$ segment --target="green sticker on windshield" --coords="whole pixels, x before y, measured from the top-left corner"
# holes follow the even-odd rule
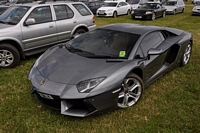
[[[126,52],[124,51],[120,51],[119,56],[120,57],[125,57],[126,56]]]

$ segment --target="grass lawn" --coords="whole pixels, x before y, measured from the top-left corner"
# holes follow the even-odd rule
[[[193,7],[190,1],[186,3],[185,13],[173,15],[168,15],[164,18],[160,18],[153,21],[132,20],[130,16],[120,16],[116,18],[96,18],[96,23],[98,27],[113,23],[133,23],[149,25],[155,25],[168,27],[172,27],[185,30],[192,33],[194,38],[192,57],[189,64],[184,67],[178,68],[162,77],[146,89],[140,102],[136,105],[130,108],[115,110],[101,115],[85,118],[77,118],[60,115],[60,112],[41,106],[29,92],[31,84],[28,80],[27,77],[29,70],[34,61],[40,56],[38,55],[29,57],[21,61],[19,66],[13,69],[0,69],[0,133],[14,133],[12,132],[22,133],[77,133],[144,133],[150,132],[155,133],[173,133],[178,132],[191,133],[200,133],[200,52],[200,16],[191,16],[191,11]]]

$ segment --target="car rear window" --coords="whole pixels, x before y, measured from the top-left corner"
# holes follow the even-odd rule
[[[73,4],[73,5],[79,13],[83,16],[91,15],[91,13],[84,5],[80,4]]]

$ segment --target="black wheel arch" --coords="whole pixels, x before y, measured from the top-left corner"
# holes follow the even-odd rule
[[[25,56],[21,47],[16,41],[12,40],[2,40],[4,41],[0,41],[0,45],[5,43],[9,44],[13,46],[19,51],[20,57],[21,58],[25,59]]]
[[[138,68],[134,68],[128,72],[124,78],[133,73],[140,77],[142,80],[143,82],[143,76],[144,78],[143,72],[141,68],[137,67]]]
[[[85,26],[80,26],[76,28],[71,34],[71,38],[73,38],[73,35],[78,31],[76,30],[82,29],[86,31],[87,32],[90,30]]]

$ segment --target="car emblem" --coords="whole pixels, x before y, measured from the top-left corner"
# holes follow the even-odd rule
[[[40,85],[42,85],[46,82],[44,80],[40,82]]]

